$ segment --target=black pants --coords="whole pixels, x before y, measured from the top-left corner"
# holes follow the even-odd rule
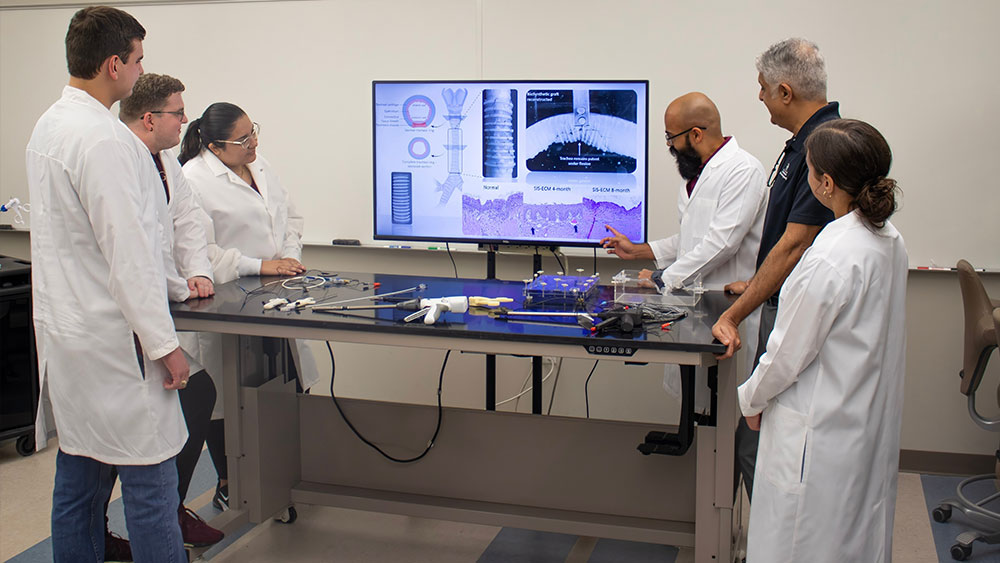
[[[206,440],[209,452],[217,473],[219,480],[223,479],[228,480],[228,471],[227,460],[225,450],[224,419],[217,419],[210,422],[208,435]]]
[[[742,475],[746,488],[748,499],[752,499],[754,475],[759,441],[759,431],[750,430],[745,418],[741,416],[735,435],[735,458],[736,470],[734,474],[734,492],[738,486],[738,479]],[[777,305],[766,301],[762,306],[757,349],[755,353],[754,369],[755,370],[766,349],[767,341],[773,329],[777,311]]]
[[[188,428],[189,438],[177,456],[178,478],[178,490],[182,505],[187,493],[191,480],[202,450],[210,431],[211,416],[216,402],[216,388],[210,376],[203,370],[190,376],[187,387],[178,391],[181,405]]]

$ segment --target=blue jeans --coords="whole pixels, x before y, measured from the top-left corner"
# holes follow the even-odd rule
[[[52,541],[54,562],[104,562],[105,502],[113,486],[113,467],[90,458],[67,454],[60,450],[57,455],[52,512]],[[141,466],[119,465],[117,469],[121,481],[127,528],[134,560],[140,563],[186,563],[187,559],[178,522],[177,466],[174,457],[158,464]]]

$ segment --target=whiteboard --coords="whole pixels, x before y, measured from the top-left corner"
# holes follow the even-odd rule
[[[656,239],[677,232],[676,194],[681,182],[660,135],[663,108],[676,96],[695,89],[709,94],[721,109],[724,130],[759,159],[768,172],[790,133],[770,124],[766,109],[758,100],[754,57],[775,41],[797,34],[817,42],[828,61],[829,99],[840,101],[842,114],[871,122],[885,134],[894,152],[893,174],[904,192],[899,213],[892,219],[906,239],[912,266],[951,265],[965,257],[978,267],[1000,268],[1000,187],[989,164],[994,158],[989,139],[1000,123],[989,107],[1000,95],[1000,73],[995,72],[1000,40],[993,26],[1000,20],[1000,3],[989,0],[907,2],[850,0],[833,4],[783,0],[718,3],[653,0],[429,0],[418,3],[384,0],[275,1],[265,2],[144,2],[123,6],[147,27],[145,70],[177,76],[186,84],[185,101],[189,116],[197,116],[213,101],[232,101],[262,125],[261,151],[274,166],[306,219],[305,240],[326,245],[333,238],[372,240],[371,81],[377,79],[650,79],[649,234]],[[67,79],[62,40],[75,6],[65,3],[46,5],[0,2],[0,197],[26,197],[23,149],[36,119],[58,96]]]

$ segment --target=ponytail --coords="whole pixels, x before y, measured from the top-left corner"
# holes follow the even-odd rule
[[[201,117],[190,122],[183,139],[179,159],[182,165],[198,155],[204,149],[208,148],[209,144],[218,140],[225,140],[231,133],[237,121],[246,115],[244,111],[234,104],[226,102],[216,102],[207,107]]]
[[[181,166],[199,154],[202,148],[201,131],[201,118],[197,118],[189,123],[182,141],[179,159]]]

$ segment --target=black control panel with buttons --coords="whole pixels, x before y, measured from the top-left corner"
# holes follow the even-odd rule
[[[587,344],[585,347],[588,353],[596,355],[614,356],[625,357],[630,357],[634,355],[637,349],[632,347],[622,346],[612,346],[597,344]]]

